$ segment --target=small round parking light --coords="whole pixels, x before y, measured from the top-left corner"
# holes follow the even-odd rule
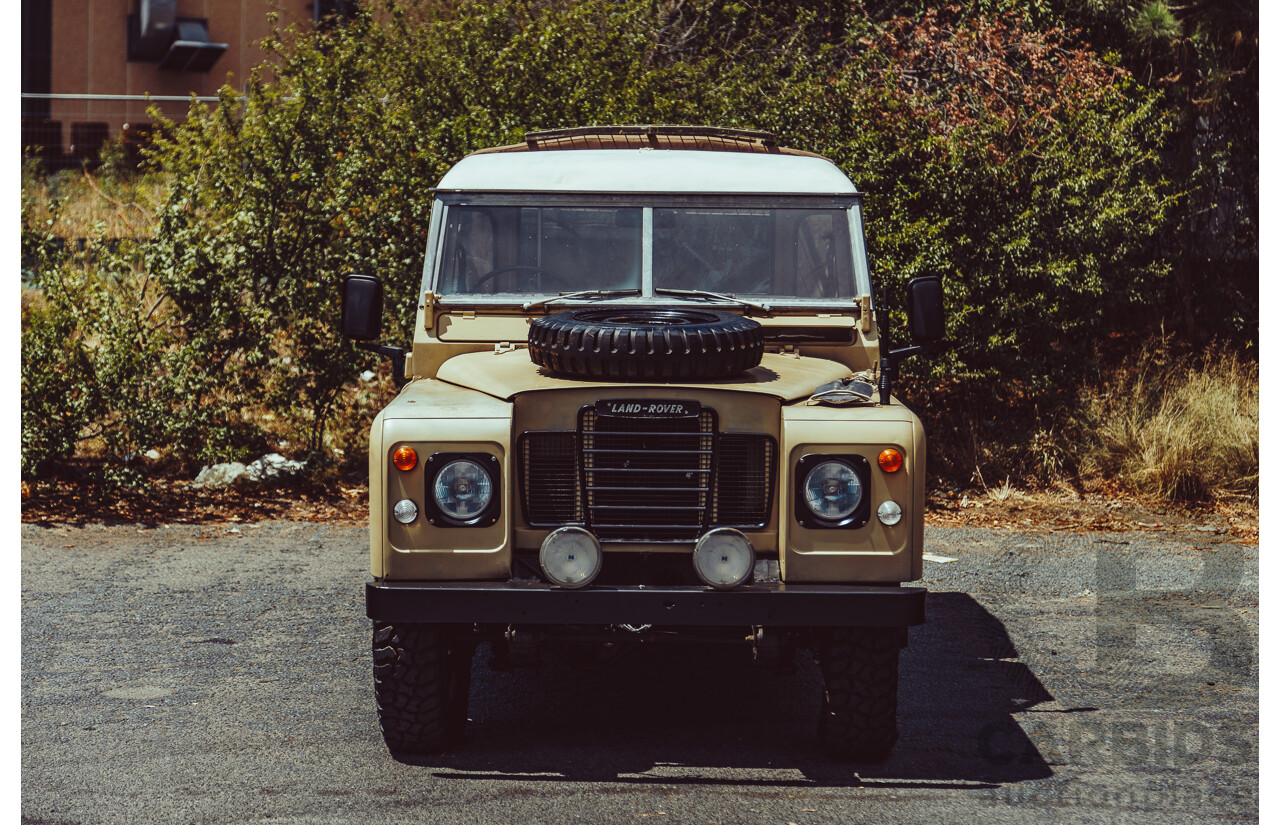
[[[418,508],[415,502],[407,498],[396,503],[393,508],[393,515],[397,521],[403,524],[408,524],[413,522],[418,517]]]
[[[901,521],[902,515],[902,510],[899,504],[894,501],[890,500],[882,503],[877,509],[877,516],[882,523],[888,526],[892,526],[897,524]]]
[[[570,526],[560,528],[549,534],[542,544],[539,555],[540,566],[546,578],[554,584],[569,589],[584,587],[593,581],[602,567],[602,554],[600,544],[594,535],[584,528]]]
[[[392,461],[398,469],[406,472],[411,470],[417,465],[417,457],[416,452],[413,448],[406,446],[402,446],[393,452]]]
[[[755,555],[753,546],[744,534],[731,528],[718,528],[705,533],[698,539],[693,554],[694,567],[699,578],[706,584],[717,589],[732,589],[744,584],[750,579],[755,567]]]
[[[893,473],[898,471],[903,466],[903,456],[899,450],[892,448],[887,448],[880,453],[878,457],[878,463],[881,469],[888,473]]]

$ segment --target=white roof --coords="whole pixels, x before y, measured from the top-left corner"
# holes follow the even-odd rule
[[[853,194],[858,190],[832,162],[822,158],[794,155],[713,151],[646,149],[586,149],[479,154],[465,157],[444,176],[437,189],[448,191],[544,192],[711,193],[718,194]]]

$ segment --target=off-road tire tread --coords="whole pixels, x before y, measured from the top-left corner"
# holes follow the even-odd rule
[[[534,363],[556,373],[591,379],[646,381],[684,381],[728,378],[757,366],[763,354],[763,331],[755,320],[724,312],[712,312],[700,309],[697,313],[717,316],[716,323],[682,326],[608,324],[577,319],[573,310],[534,319],[531,323],[528,340],[530,357]]]
[[[393,624],[374,622],[372,640],[375,692],[382,731],[389,751],[406,753],[439,753],[451,749],[460,739],[465,723],[471,671],[471,647],[452,639],[446,629],[433,625],[402,623]]]
[[[898,739],[897,712],[898,661],[902,640],[897,634],[882,629],[846,628],[827,631],[820,644],[819,655],[824,682],[818,733],[822,748],[829,756],[846,761],[872,763],[885,760]]]

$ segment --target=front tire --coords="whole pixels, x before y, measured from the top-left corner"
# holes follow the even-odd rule
[[[440,753],[451,749],[460,740],[466,721],[473,647],[445,626],[407,623],[395,624],[375,622],[373,628],[373,656],[376,697],[381,728],[388,748],[394,753]]]
[[[899,653],[903,641],[900,634],[891,630],[864,628],[841,628],[828,630],[819,643],[819,654],[824,686],[817,737],[828,756],[847,761],[873,763],[886,759],[897,740],[897,699]]]

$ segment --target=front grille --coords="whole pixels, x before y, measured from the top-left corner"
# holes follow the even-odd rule
[[[687,540],[697,537],[706,521],[710,497],[715,435],[715,412],[704,408],[697,417],[659,419],[599,415],[594,408],[585,408],[580,417],[583,486],[591,528],[600,540]]]
[[[589,405],[580,412],[578,431],[530,431],[523,434],[518,444],[521,498],[526,521],[534,527],[556,527],[571,523],[586,526],[602,541],[690,542],[711,526],[724,526],[757,529],[769,523],[776,466],[776,443],[766,434],[717,433],[715,411],[704,407],[697,416],[670,418],[644,418],[604,415]]]
[[[773,470],[776,464],[774,441],[766,435],[732,433],[720,436],[713,516],[713,523],[728,526],[762,526],[768,521],[773,487]]]
[[[520,469],[522,497],[527,520],[537,526],[545,526],[583,523],[584,518],[580,493],[578,488],[577,453],[577,434],[572,432],[541,432],[527,434],[520,443]],[[536,520],[529,514],[537,514]]]

